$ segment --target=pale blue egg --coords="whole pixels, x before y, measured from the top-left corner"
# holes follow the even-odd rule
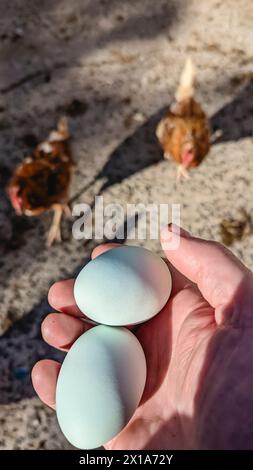
[[[128,422],[134,413],[141,399],[145,385],[146,377],[146,362],[143,350],[137,338],[128,330],[124,328],[118,328],[101,325],[93,328],[82,335],[73,345],[66,356],[61,368],[57,383],[56,394],[56,408],[59,424],[64,434],[71,444],[82,449],[91,449],[101,446],[118,434]]]
[[[150,251],[141,247],[131,246],[125,246],[107,251],[90,262],[81,270],[75,282],[74,290],[75,301],[82,312],[95,322],[109,325],[120,326],[140,323],[148,320],[158,313],[166,303],[170,295],[172,284],[170,272],[163,259]]]

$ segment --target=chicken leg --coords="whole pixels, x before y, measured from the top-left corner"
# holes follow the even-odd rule
[[[71,212],[69,206],[66,204],[53,204],[52,208],[54,212],[53,216],[53,220],[48,233],[47,242],[47,246],[50,247],[54,242],[55,241],[61,242],[61,227],[60,229],[61,219],[64,212],[67,216],[71,216]]]
[[[188,172],[185,167],[181,164],[182,165],[179,165],[177,169],[176,186],[179,184],[182,178],[186,180],[189,180],[190,178],[190,176]]]

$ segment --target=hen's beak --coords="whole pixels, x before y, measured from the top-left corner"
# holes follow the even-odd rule
[[[191,168],[189,167],[194,166],[193,164],[195,160],[196,156],[196,152],[192,144],[186,144],[186,145],[184,148],[182,155],[182,166],[186,169]]]
[[[7,191],[12,205],[17,215],[21,215],[22,213],[22,198],[19,194],[20,188],[16,186],[15,186],[8,188],[8,190]]]

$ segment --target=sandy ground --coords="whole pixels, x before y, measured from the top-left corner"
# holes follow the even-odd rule
[[[30,150],[36,140],[43,139],[52,128],[60,115],[67,112],[73,137],[72,146],[77,167],[71,191],[77,202],[92,203],[96,194],[103,194],[105,202],[138,203],[180,203],[183,226],[202,237],[219,240],[219,225],[222,218],[236,215],[241,206],[251,213],[253,208],[252,190],[253,178],[253,108],[252,101],[253,83],[243,79],[253,68],[253,9],[250,0],[220,2],[216,0],[141,0],[120,2],[115,0],[60,0],[56,2],[39,0],[1,0],[0,13],[1,72],[0,77],[0,236],[1,296],[0,319],[0,449],[39,449],[70,448],[56,425],[55,415],[36,399],[30,382],[30,369],[36,360],[43,357],[62,358],[62,354],[55,352],[41,341],[40,320],[51,310],[45,298],[48,288],[55,280],[72,276],[88,258],[94,242],[74,241],[71,236],[71,221],[64,221],[64,242],[47,250],[45,246],[45,236],[52,214],[32,219],[19,218],[15,216],[4,193],[4,187],[12,170]],[[175,164],[164,161],[154,136],[155,124],[172,98],[183,63],[189,53],[198,68],[198,97],[204,105],[214,129],[222,129],[222,135],[213,146],[207,159],[176,192],[175,185]],[[249,236],[233,245],[233,250],[249,267],[253,267],[253,236]],[[160,253],[159,241],[149,240],[140,242]]]

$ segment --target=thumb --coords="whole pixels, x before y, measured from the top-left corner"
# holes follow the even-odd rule
[[[208,241],[193,237],[187,232],[174,225],[170,224],[161,231],[161,242],[167,258],[180,272],[197,285],[203,296],[216,311],[216,322],[219,324],[225,321],[242,324],[249,321],[252,323],[253,319],[253,278],[252,274],[232,253],[219,243],[211,241]]]

